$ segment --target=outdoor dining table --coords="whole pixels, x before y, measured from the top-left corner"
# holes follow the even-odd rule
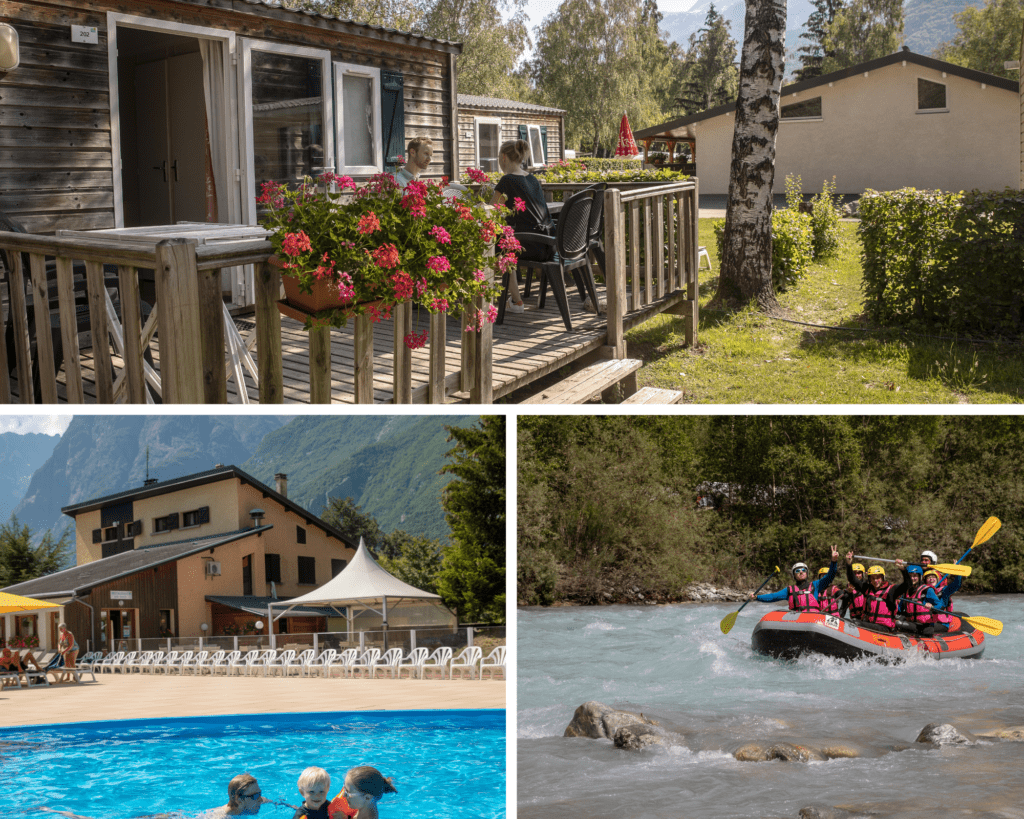
[[[89,230],[62,229],[57,231],[58,238],[112,238],[127,242],[156,244],[166,239],[193,239],[200,245],[219,244],[265,238],[269,233],[265,228],[258,226],[211,223],[183,222],[171,225],[146,226]],[[222,304],[227,353],[231,360],[232,373],[236,379],[240,401],[247,405],[249,401],[241,367],[247,369],[258,388],[258,370],[246,343],[239,333],[226,304]],[[124,355],[123,331],[109,294],[105,290],[106,306],[115,348],[120,356]],[[159,376],[148,363],[144,363],[145,379],[158,394],[162,394]],[[156,317],[158,305],[153,305],[151,318]],[[148,347],[148,340],[143,332],[143,348]]]

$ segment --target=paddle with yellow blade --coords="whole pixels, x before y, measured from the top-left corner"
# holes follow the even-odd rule
[[[959,612],[954,611],[940,610],[942,614],[947,614],[955,616],[984,633],[994,636],[998,636],[1002,633],[1003,627],[1003,623],[997,619],[978,616],[972,616]],[[898,600],[918,605],[922,605],[930,610],[933,606],[919,599],[899,597]]]
[[[957,564],[936,564],[928,567],[944,574],[950,574],[965,577],[969,577],[972,571],[971,567]],[[854,555],[854,558],[872,562],[891,563],[895,563],[895,560],[859,555]]]
[[[961,564],[974,548],[989,540],[1001,527],[1001,521],[994,516],[989,518],[978,531],[972,545],[956,562],[956,564]],[[940,571],[944,571],[937,566],[935,568]],[[943,572],[948,574],[951,572]]]
[[[738,614],[751,600],[746,600],[738,610],[727,615],[721,622],[720,626],[723,634],[728,634],[735,624]],[[771,580],[781,572],[777,565],[772,574],[767,577],[754,593],[755,595]]]

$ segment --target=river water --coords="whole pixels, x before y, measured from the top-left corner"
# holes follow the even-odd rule
[[[841,808],[856,816],[1024,819],[1024,742],[995,742],[938,749],[914,742],[925,724],[947,722],[975,733],[1024,724],[1024,595],[957,597],[958,610],[1004,621],[1000,637],[987,636],[984,657],[976,660],[914,658],[900,665],[806,657],[791,663],[757,656],[750,648],[751,629],[769,606],[753,602],[744,609],[728,635],[721,634],[720,621],[739,604],[642,607],[528,608],[518,610],[518,819],[682,819],[749,817],[796,819],[803,807]],[[614,748],[610,740],[562,737],[576,707],[589,700],[644,714],[685,737],[684,746],[630,752]],[[824,762],[738,762],[730,753],[746,741],[853,745],[861,756]]]

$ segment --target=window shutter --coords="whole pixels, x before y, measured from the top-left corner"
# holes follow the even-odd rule
[[[92,543],[102,543],[102,529],[93,529],[92,532]]]
[[[528,129],[526,125],[520,124],[518,127],[518,139],[523,140],[529,142],[528,133]]]
[[[179,513],[174,513],[167,516],[167,530],[179,529]]]
[[[543,158],[544,164],[547,164],[548,160],[547,126],[541,126],[540,129],[543,153]]]
[[[201,524],[205,523],[209,523],[210,519],[209,512],[209,506],[203,507],[197,510],[197,522]]]
[[[130,537],[138,536],[142,535],[143,525],[142,520],[136,520],[131,524]]]
[[[404,81],[402,73],[385,69],[381,69],[381,92],[382,98],[381,111],[384,161],[386,165],[398,164],[398,156],[405,156]]]

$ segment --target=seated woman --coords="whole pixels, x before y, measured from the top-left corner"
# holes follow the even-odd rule
[[[529,155],[529,144],[524,140],[506,141],[500,148],[498,162],[503,175],[496,185],[492,204],[506,203],[509,210],[508,223],[516,232],[552,233],[553,224],[539,179],[522,168],[524,159]],[[553,249],[546,245],[524,241],[520,260],[546,261],[553,258]],[[524,313],[525,307],[520,296],[516,269],[510,272],[509,297],[506,310],[515,313]]]

